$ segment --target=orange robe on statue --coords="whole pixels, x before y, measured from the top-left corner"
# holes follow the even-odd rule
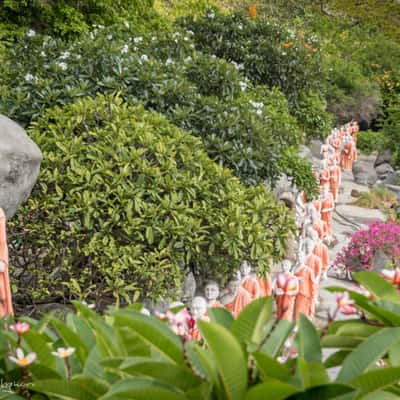
[[[259,283],[259,281],[251,276],[246,276],[243,280],[241,286],[243,288],[248,291],[250,295],[252,299],[252,300],[256,299],[262,296],[262,289]]]
[[[337,165],[331,169],[330,174],[330,190],[333,195],[334,199],[335,203],[336,202],[338,198],[339,188],[341,180],[341,171],[340,167]]]
[[[308,266],[313,270],[315,278],[317,278],[321,276],[322,270],[322,260],[317,256],[313,253],[307,258],[306,263],[307,267]]]
[[[268,273],[265,280],[262,276],[258,276],[258,281],[261,288],[261,293],[263,297],[267,296],[271,296],[272,292],[272,286],[271,279],[269,274]]]
[[[317,232],[320,239],[323,240],[326,236],[328,232],[328,230],[326,222],[320,219],[319,221],[313,224],[313,229]],[[322,204],[321,202],[321,206],[322,208]]]
[[[341,147],[341,139],[338,137],[337,137],[332,140],[332,146],[335,150],[335,154],[338,154],[340,159]]]
[[[0,272],[0,317],[3,317],[9,314],[13,315],[13,311],[11,291],[9,279],[8,266],[9,259],[8,255],[8,251],[6,233],[6,217],[3,210],[0,207],[0,259],[4,264],[4,271]]]
[[[356,156],[356,152],[354,144],[352,141],[345,143],[342,154],[342,166],[343,170],[350,171],[352,170],[352,166],[357,157]]]
[[[332,193],[328,192],[327,197],[322,200],[321,219],[323,221],[326,223],[327,230],[327,234],[330,236],[334,235],[333,234],[332,221],[332,213],[334,206],[334,201]]]
[[[292,273],[288,272],[279,273],[276,279],[276,287],[277,291],[282,292],[275,295],[277,310],[277,319],[283,319],[289,321],[293,321],[294,315],[294,308],[295,304],[296,296],[299,290],[299,281]]]
[[[322,169],[319,173],[319,181],[321,186],[329,185],[330,179],[330,171],[326,169]]]
[[[296,272],[295,275],[299,280],[299,292],[296,297],[295,304],[294,316],[296,321],[300,320],[299,319],[300,313],[304,314],[309,318],[313,318],[315,310],[315,303],[314,305],[316,279],[314,273],[312,269],[306,265],[302,265]]]
[[[317,242],[314,248],[313,253],[314,254],[320,258],[322,263],[322,269],[324,272],[328,270],[329,264],[329,253],[328,248],[322,241],[318,241],[320,242]]]
[[[225,308],[233,313],[234,318],[237,318],[241,311],[252,301],[251,296],[248,291],[243,288],[244,287],[239,287],[235,297],[232,302],[225,304]]]

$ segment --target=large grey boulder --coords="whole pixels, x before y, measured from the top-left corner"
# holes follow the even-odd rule
[[[384,151],[379,153],[374,163],[374,166],[375,168],[382,164],[387,163],[389,163],[390,165],[392,156],[391,150],[388,149]]]
[[[357,160],[357,162],[353,163],[352,171],[354,179],[357,184],[364,185],[372,186],[378,179],[377,174],[371,163],[366,160]]]
[[[7,219],[14,215],[21,204],[27,200],[38,177],[41,163],[43,157],[41,152],[37,145],[29,138],[24,129],[7,117],[0,115],[0,206],[4,209]]]
[[[386,215],[381,211],[377,209],[367,209],[360,207],[352,205],[345,204],[343,205],[337,205],[335,211],[342,217],[353,223],[360,225],[368,225],[378,220],[382,222],[386,220]]]
[[[322,158],[321,153],[321,147],[323,143],[321,140],[312,140],[310,144],[309,143],[309,148],[311,151],[313,157],[319,159],[321,159]]]
[[[393,171],[395,172],[390,172],[383,181],[382,183],[385,185],[399,185],[400,183],[400,171]]]
[[[390,163],[382,163],[375,168],[376,174],[377,172],[378,179],[383,180],[385,180],[388,176],[394,172],[394,170]]]

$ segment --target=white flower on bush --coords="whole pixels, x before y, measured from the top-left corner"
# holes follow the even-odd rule
[[[81,303],[90,309],[94,309],[96,306],[94,303],[90,304],[88,304],[84,299]]]
[[[255,112],[256,114],[261,116],[262,114],[262,109],[256,109]]]
[[[194,44],[190,44],[189,48],[190,47],[192,49],[196,48],[195,47],[195,45]]]
[[[191,35],[194,35],[194,32],[191,30],[187,30],[187,33]]]
[[[145,54],[143,54],[142,56],[141,54],[140,61],[144,62],[148,61],[148,56]]]
[[[40,54],[42,57],[46,57],[48,55],[43,51],[42,50]]]
[[[113,38],[113,37],[110,33],[108,36],[107,34],[107,39],[110,40],[114,39]]]
[[[239,30],[242,30],[243,29],[243,25],[241,24],[239,24],[238,27]]]
[[[189,38],[185,36],[184,39],[184,41],[187,41],[185,42],[189,41]]]
[[[247,83],[243,81],[240,81],[239,84],[241,90],[244,91],[247,89]]]
[[[27,32],[27,36],[30,37],[34,37],[36,34],[37,33],[33,30],[31,29]]]
[[[58,347],[56,352],[52,352],[52,356],[53,355],[59,358],[64,359],[70,357],[76,350],[76,349],[72,347],[66,348],[60,347],[59,349]]]
[[[124,21],[124,25],[128,30],[130,27],[130,25],[128,21]]]
[[[156,36],[152,36],[151,41],[153,42],[157,41],[157,37]]]
[[[67,63],[63,62],[59,62],[58,64],[57,62],[58,67],[62,70],[64,71],[67,70],[68,66]]]
[[[81,55],[79,54],[77,55],[76,56],[76,60],[80,60],[81,59]]]
[[[129,47],[126,43],[121,50],[122,55],[123,54],[126,54],[128,52],[129,48]]]
[[[166,65],[170,65],[174,64],[174,61],[170,58],[168,58],[165,63]]]
[[[35,79],[34,75],[30,74],[32,73],[27,73],[24,78],[26,82],[31,82]]]
[[[257,109],[261,109],[264,105],[265,104],[261,102],[257,102],[250,100],[249,102],[253,107]]]
[[[140,43],[144,40],[143,39],[142,37],[136,37],[134,38],[133,39],[134,43]]]
[[[210,12],[212,13],[208,14],[208,16],[210,19],[214,19],[215,17],[215,13],[214,12]]]
[[[30,353],[25,356],[22,349],[17,347],[16,352],[16,357],[12,356],[9,356],[10,361],[14,363],[23,368],[24,368],[33,363],[36,359],[36,353]]]
[[[62,52],[60,56],[60,59],[68,59],[70,57],[71,53],[68,51],[64,51],[66,52]]]
[[[187,63],[191,61],[192,61],[192,57],[189,56],[183,60],[185,61],[183,62]]]

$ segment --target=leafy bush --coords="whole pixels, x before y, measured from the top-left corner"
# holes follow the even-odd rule
[[[391,150],[393,163],[397,166],[400,166],[400,100],[400,93],[392,96],[388,107],[387,108],[387,116],[383,124],[382,129],[382,133],[384,137],[384,146]]]
[[[370,130],[366,131],[360,131],[357,135],[357,148],[366,154],[371,154],[372,152],[380,150],[384,142],[384,136],[381,132],[377,132]]]
[[[0,66],[2,78],[0,112],[25,124],[43,114],[49,106],[66,104],[82,96],[119,91],[124,99],[132,104],[143,103],[146,108],[165,114],[177,125],[202,138],[210,156],[224,166],[233,169],[244,183],[253,184],[266,180],[273,184],[284,170],[287,147],[296,148],[302,138],[295,119],[289,115],[287,100],[278,89],[268,90],[263,87],[254,87],[231,63],[195,51],[191,32],[173,32],[162,35],[145,35],[132,37],[133,31],[122,26],[111,29],[96,29],[91,35],[67,46],[62,41],[39,37],[25,38],[9,48],[7,62]],[[306,183],[307,187],[315,187],[316,183],[309,164],[303,176],[298,170],[292,168],[293,180],[297,183]],[[42,60],[33,66],[31,62],[32,58]],[[292,152],[294,163],[298,162],[296,154]]]
[[[296,36],[295,32],[286,30],[280,25],[259,20],[251,20],[240,15],[223,15],[212,11],[206,17],[195,20],[190,17],[180,21],[181,25],[194,31],[194,38],[199,49],[210,54],[214,54],[218,57],[234,62],[241,68],[248,79],[255,84],[265,84],[271,87],[277,86],[286,94],[291,105],[296,104],[301,92],[318,88],[321,77],[320,61],[318,47],[315,37]]]
[[[35,299],[50,296],[93,298],[98,302],[108,300],[111,296],[128,302],[140,295],[155,299],[165,296],[177,297],[184,267],[189,267],[197,273],[209,277],[227,278],[239,265],[244,253],[263,271],[268,270],[269,260],[283,255],[288,234],[294,229],[293,221],[284,206],[278,206],[264,186],[243,187],[230,171],[217,165],[206,155],[199,140],[172,125],[163,117],[145,112],[142,107],[128,107],[117,98],[99,96],[94,99],[85,99],[64,108],[57,107],[49,111],[30,127],[29,133],[45,154],[39,181],[32,196],[11,223],[11,236],[13,265],[21,267],[24,273],[19,286],[22,296]],[[74,286],[79,286],[82,292],[77,292]]]
[[[395,288],[375,274],[358,273],[357,278],[375,298],[371,299],[354,291],[349,292],[352,300],[340,296],[335,314],[347,308],[342,304],[353,302],[365,318],[332,322],[319,332],[306,317],[301,315],[296,335],[291,322],[273,320],[272,298],[261,298],[248,305],[235,321],[225,309],[209,309],[211,322],[196,321],[203,339],[200,343],[177,336],[167,324],[157,318],[143,315],[139,304],[124,309],[110,310],[104,318],[78,302],[74,302],[78,314],[68,313],[65,322],[49,314],[39,321],[24,317],[25,324],[1,324],[0,363],[3,373],[3,382],[10,382],[11,388],[17,391],[13,399],[47,397],[77,399],[152,399],[235,400],[268,398],[297,400],[315,398],[332,399],[346,396],[346,399],[395,398],[399,395],[400,363],[398,355],[400,347],[398,339],[400,332],[398,312],[400,298]],[[322,347],[339,349],[323,362]],[[330,367],[342,366],[336,378],[327,373]],[[27,360],[25,364],[14,356],[22,350]]]
[[[335,265],[344,265],[350,272],[354,271],[367,270],[371,269],[374,258],[378,252],[385,254],[393,265],[398,265],[400,262],[400,226],[394,222],[383,223],[378,220],[370,225],[367,230],[358,230],[352,237],[349,244],[338,253],[335,261]]]
[[[314,138],[325,138],[330,132],[333,122],[333,115],[326,111],[327,107],[326,101],[322,98],[320,93],[313,91],[315,92],[303,92],[300,94],[297,107],[293,110],[293,114],[303,129],[306,133],[306,139],[311,140]]]
[[[79,1],[73,0],[56,0],[52,1],[38,0],[2,0],[0,3],[0,23],[5,23],[11,26],[26,27],[43,32],[66,38],[75,37],[84,32],[88,31],[93,24],[110,25],[121,20],[134,21],[138,21],[140,16],[141,26],[145,25],[145,19],[150,17],[152,10],[152,0],[84,0]]]

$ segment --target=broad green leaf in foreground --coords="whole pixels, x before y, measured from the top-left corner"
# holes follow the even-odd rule
[[[351,381],[351,385],[352,385],[360,389],[361,393],[368,394],[378,390],[381,390],[387,387],[400,381],[400,368],[383,368],[370,371],[362,375]]]
[[[400,297],[397,291],[393,285],[392,285],[382,277],[377,274],[365,271],[359,272],[353,274],[356,280],[378,299],[386,300],[391,301],[396,303],[400,303]]]
[[[307,317],[301,314],[298,335],[298,346],[299,358],[301,358],[308,362],[321,362],[322,354],[320,343],[320,339],[318,334],[314,326]]]
[[[294,386],[281,382],[277,380],[271,380],[270,382],[264,383],[259,384],[251,388],[246,395],[245,400],[264,400],[268,399],[279,400],[283,400],[294,394],[299,392],[299,389]]]
[[[252,302],[244,309],[233,323],[230,331],[242,342],[247,343],[251,342],[257,344],[259,344],[263,338],[263,331],[265,326],[272,316],[272,297],[262,297]]]
[[[185,395],[171,386],[162,383],[154,380],[136,377],[137,378],[126,379],[116,382],[104,396],[97,399],[100,400],[120,400],[124,399],[129,400],[133,399],[138,400],[162,399],[163,400],[186,400]]]
[[[115,319],[115,326],[126,326],[130,328],[147,344],[155,351],[167,360],[180,364],[184,362],[183,357],[182,344],[180,340],[166,324],[154,317],[148,317],[136,311],[128,311],[121,310],[112,314]]]
[[[369,337],[348,355],[344,361],[340,372],[337,378],[337,382],[349,382],[356,378],[364,372],[387,352],[393,344],[398,342],[400,335],[400,328],[383,328],[382,330]]]
[[[234,336],[225,328],[216,324],[200,321],[199,325],[202,336],[207,343],[216,363],[218,372],[220,377],[223,389],[227,400],[243,400],[247,386],[247,361],[240,344]]]

